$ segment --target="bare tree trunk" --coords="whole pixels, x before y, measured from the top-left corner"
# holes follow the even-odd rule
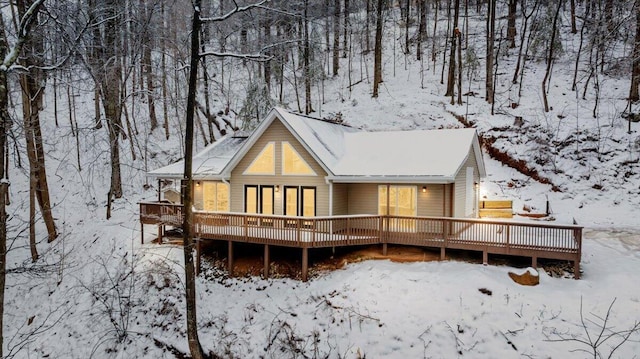
[[[489,0],[488,8],[487,23],[486,59],[486,75],[485,79],[486,95],[486,101],[491,104],[494,102],[493,72],[494,60],[494,50],[495,28],[495,22],[496,0]]]
[[[308,114],[314,111],[312,107],[311,98],[311,87],[310,54],[309,28],[307,12],[308,10],[308,0],[305,0],[304,5],[304,45],[303,62],[304,70],[305,98],[305,114]]]
[[[9,95],[6,69],[10,68],[17,59],[17,57],[21,52],[23,42],[29,34],[32,24],[36,23],[35,18],[44,1],[39,0],[31,4],[30,8],[31,12],[26,14],[20,18],[20,29],[22,30],[16,42],[16,48],[9,50],[6,41],[5,26],[2,15],[0,18],[0,59],[2,59],[2,70],[0,70],[0,357],[3,357],[4,338],[3,331],[4,303],[6,279],[7,226],[7,218],[6,207],[8,204],[8,189],[9,185],[8,174],[8,167],[7,134],[11,126],[12,121],[8,111],[9,107]],[[5,56],[10,52],[16,55],[12,57]]]
[[[629,100],[633,102],[640,100],[639,90],[640,82],[640,4],[636,1],[635,6],[634,4],[636,15],[636,31],[633,51],[632,54],[632,68],[631,83]]]
[[[411,20],[410,15],[411,1],[409,0],[405,0],[404,3],[404,14],[403,18],[405,25],[405,33],[404,54],[407,55],[410,53],[409,39],[409,35],[410,21]],[[420,6],[420,0],[418,0],[418,6]]]
[[[549,45],[549,52],[546,61],[547,62],[546,67],[545,75],[541,84],[544,107],[545,112],[549,112],[550,108],[549,107],[546,91],[547,82],[550,75],[551,66],[553,61],[554,45],[556,36],[557,28],[557,22],[562,4],[562,0],[559,0],[557,9],[555,13],[553,22],[552,29],[551,39]]]
[[[444,84],[444,76],[446,65],[447,52],[449,43],[449,37],[448,35],[451,29],[451,0],[447,0],[447,28],[445,32],[445,44],[442,58],[443,58],[441,70],[440,84]]]
[[[512,82],[514,84],[518,83],[518,78],[522,60],[523,62],[523,50],[525,43],[525,38],[527,30],[529,20],[531,17],[537,10],[539,4],[539,0],[535,0],[534,6],[529,14],[527,14],[525,6],[526,2],[522,2],[521,9],[524,21],[523,20],[522,25],[520,39],[520,44],[516,66],[513,77]]]
[[[365,53],[369,53],[370,51],[370,31],[371,9],[371,2],[374,0],[363,0],[366,2],[366,6],[365,27]]]
[[[586,24],[591,21],[589,20],[585,17],[583,20],[580,33],[580,38],[579,45],[576,56],[574,68],[574,74],[572,84],[572,91],[577,91],[577,79],[580,61],[583,47],[584,39],[584,34],[586,26]]]
[[[434,22],[433,20],[434,26],[432,36],[432,40],[431,59],[433,63],[433,70],[435,74],[435,72],[437,56],[436,45],[436,37],[438,20],[439,6],[439,1],[441,0],[435,0],[435,5]]]
[[[517,0],[509,0],[508,5],[508,14],[507,35],[507,39],[509,48],[515,48],[516,46],[515,42],[516,32],[516,20],[517,4]]]
[[[124,7],[123,0],[109,0],[105,5],[105,23],[104,46],[100,60],[102,65],[101,84],[101,90],[103,106],[106,120],[110,147],[111,177],[109,193],[115,198],[121,198],[123,194],[120,165],[120,158],[119,137],[122,131],[121,110],[121,97],[122,75],[121,61],[119,59],[120,55],[117,50],[120,37],[118,29],[121,24],[121,18]]]
[[[163,125],[165,133],[165,138],[168,140],[170,136],[169,125],[168,110],[168,106],[167,101],[168,101],[167,78],[167,72],[166,53],[167,49],[166,42],[166,38],[168,35],[166,29],[166,24],[165,3],[161,2],[162,33],[163,35],[161,40],[161,56],[162,90],[163,119]]]
[[[43,97],[45,89],[45,77],[42,70],[44,51],[44,41],[43,34],[37,34],[26,39],[24,46],[27,52],[23,59],[23,65],[31,71],[20,75],[20,82],[22,90],[22,105],[25,136],[30,167],[30,176],[36,198],[41,210],[42,216],[47,229],[49,242],[53,241],[58,236],[52,214],[50,200],[40,122],[40,112],[43,107]],[[34,1],[19,1],[18,6],[18,14],[22,19]]]
[[[418,28],[418,33],[416,41],[417,42],[416,53],[416,60],[421,61],[423,56],[422,51],[422,44],[424,40],[425,36],[426,28],[426,19],[427,5],[426,0],[418,0],[419,23]]]
[[[451,103],[454,104],[454,97],[456,66],[456,57],[457,37],[460,37],[460,32],[458,26],[459,9],[460,5],[460,0],[455,0],[454,6],[453,29],[451,36],[451,45],[448,75],[447,82],[447,88],[445,96],[451,96],[452,98]]]
[[[376,33],[375,37],[374,60],[374,71],[373,88],[373,92],[372,97],[377,98],[379,85],[382,81],[382,25],[383,27],[382,11],[384,0],[378,0],[376,10]]]
[[[193,359],[204,359],[204,353],[199,340],[197,325],[195,269],[193,256],[194,248],[193,221],[193,214],[192,210],[193,196],[192,164],[193,152],[194,119],[199,53],[199,37],[201,25],[200,16],[201,0],[194,0],[194,10],[191,34],[191,53],[186,118],[184,175],[182,186],[182,201],[184,210],[183,231],[183,238],[185,281],[187,332],[189,350]]]
[[[457,46],[458,52],[458,82],[457,80],[458,85],[457,104],[461,105],[463,103],[462,100],[462,71],[463,73],[462,64],[463,64],[462,59],[462,37],[459,33],[457,37],[458,43],[458,48]]]
[[[100,105],[100,97],[101,99],[100,89],[98,84],[97,83],[94,89],[94,105],[95,125],[94,129],[98,129],[102,128],[101,114]]]
[[[7,72],[0,70],[0,357],[3,357],[4,337],[3,323],[6,276],[7,227],[6,201],[9,187],[8,176],[5,170],[6,165],[5,161],[7,152],[7,132],[11,125],[11,118],[8,112],[9,103],[8,98]],[[4,58],[7,52],[6,37],[4,31],[4,21],[0,15],[0,57]]]
[[[153,131],[159,126],[155,109],[155,91],[154,76],[152,62],[152,42],[150,24],[142,24],[146,27],[143,32],[143,48],[142,67],[144,76],[146,79],[146,91],[150,125],[151,131]],[[145,19],[150,22],[152,9],[153,4],[150,4],[150,0],[143,0],[143,4],[145,15]]]
[[[36,231],[35,227],[36,221],[36,210],[35,195],[37,184],[36,178],[34,176],[30,176],[29,197],[29,243],[32,261],[32,262],[36,262],[39,256],[36,245]]]
[[[611,34],[615,31],[615,24],[613,20],[614,6],[614,0],[605,0],[604,13],[605,22],[607,27],[607,31]]]
[[[348,36],[350,28],[349,14],[350,2],[349,0],[344,0],[344,4],[343,19],[344,23],[343,36],[343,58],[347,58],[348,42]]]
[[[337,76],[339,68],[339,52],[340,22],[340,0],[335,0],[334,3],[333,26],[333,76]]]
[[[576,18],[576,7],[575,0],[570,0],[570,15],[571,29],[571,33],[575,34],[577,33]]]

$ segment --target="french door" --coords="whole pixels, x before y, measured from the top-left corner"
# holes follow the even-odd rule
[[[294,186],[284,186],[284,198],[283,211],[285,216],[295,216],[314,217],[316,214],[316,187]],[[296,226],[296,220],[290,220],[286,222],[286,226]],[[305,222],[305,226],[311,223]]]
[[[274,185],[245,185],[245,213],[254,214],[274,215]],[[273,225],[272,219],[265,218],[260,221],[260,225]],[[258,224],[258,220],[252,219],[249,224]]]

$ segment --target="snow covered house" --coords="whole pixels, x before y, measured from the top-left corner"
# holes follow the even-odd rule
[[[477,135],[474,129],[453,129],[369,132],[339,124],[291,113],[281,108],[274,108],[250,136],[229,135],[209,146],[193,158],[193,177],[196,182],[194,196],[196,209],[206,211],[233,212],[306,217],[367,214],[378,215],[460,217],[477,217],[478,183],[486,174]],[[183,161],[149,172],[151,177],[180,180],[183,174]]]
[[[199,269],[200,245],[205,240],[228,242],[228,269],[233,273],[234,243],[248,243],[264,246],[264,275],[269,275],[270,246],[296,247],[302,250],[302,279],[307,280],[308,250],[314,248],[382,244],[382,253],[386,254],[388,244],[420,246],[440,249],[440,256],[443,260],[447,249],[482,251],[484,264],[488,262],[488,253],[531,257],[534,268],[539,257],[574,261],[574,275],[578,279],[581,254],[582,226],[478,220],[478,182],[486,173],[477,135],[474,129],[457,129],[367,132],[340,124],[291,113],[275,107],[250,135],[227,135],[193,157],[194,203],[193,233],[197,240],[197,265]],[[144,225],[157,225],[160,244],[166,226],[183,226],[183,209],[174,190],[167,190],[159,201],[140,203],[141,238],[144,242]],[[149,172],[149,176],[179,184],[183,176],[183,161]]]

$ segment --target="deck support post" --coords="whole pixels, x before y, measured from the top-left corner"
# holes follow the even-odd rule
[[[158,244],[162,244],[163,238],[163,227],[160,223],[160,225],[158,225]]]
[[[200,272],[201,268],[201,242],[200,238],[196,238],[196,260],[195,275],[198,276]]]
[[[228,270],[229,276],[233,276],[233,243],[230,239],[228,242]]]
[[[270,249],[268,244],[264,244],[264,266],[263,275],[265,279],[269,277],[270,265]]]
[[[386,256],[387,254],[387,243],[383,243],[382,248],[382,255]]]
[[[537,269],[537,256],[532,256],[532,267],[535,269]]]
[[[144,225],[145,224],[141,223],[141,244],[144,244]]]
[[[440,260],[445,260],[446,258],[446,249],[444,246],[440,248]]]
[[[302,251],[302,281],[307,281],[308,277],[308,248],[303,246]]]
[[[483,252],[483,265],[488,265],[488,252],[489,251],[485,250]]]
[[[574,260],[574,279],[580,279],[580,260],[578,259],[579,260]]]

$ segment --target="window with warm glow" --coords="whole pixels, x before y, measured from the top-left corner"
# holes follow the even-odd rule
[[[379,206],[379,214],[383,215],[402,216],[416,216],[417,210],[417,205],[416,186],[402,186],[390,185],[387,193],[387,185],[380,185],[379,188],[378,198]]]
[[[243,174],[256,175],[275,175],[275,142],[269,142],[262,150]]]
[[[210,211],[229,212],[229,188],[228,184],[220,182],[204,181],[203,184],[203,209],[206,211]]]
[[[317,175],[313,170],[308,164],[293,147],[289,142],[282,142],[283,169],[282,172],[283,175]]]

